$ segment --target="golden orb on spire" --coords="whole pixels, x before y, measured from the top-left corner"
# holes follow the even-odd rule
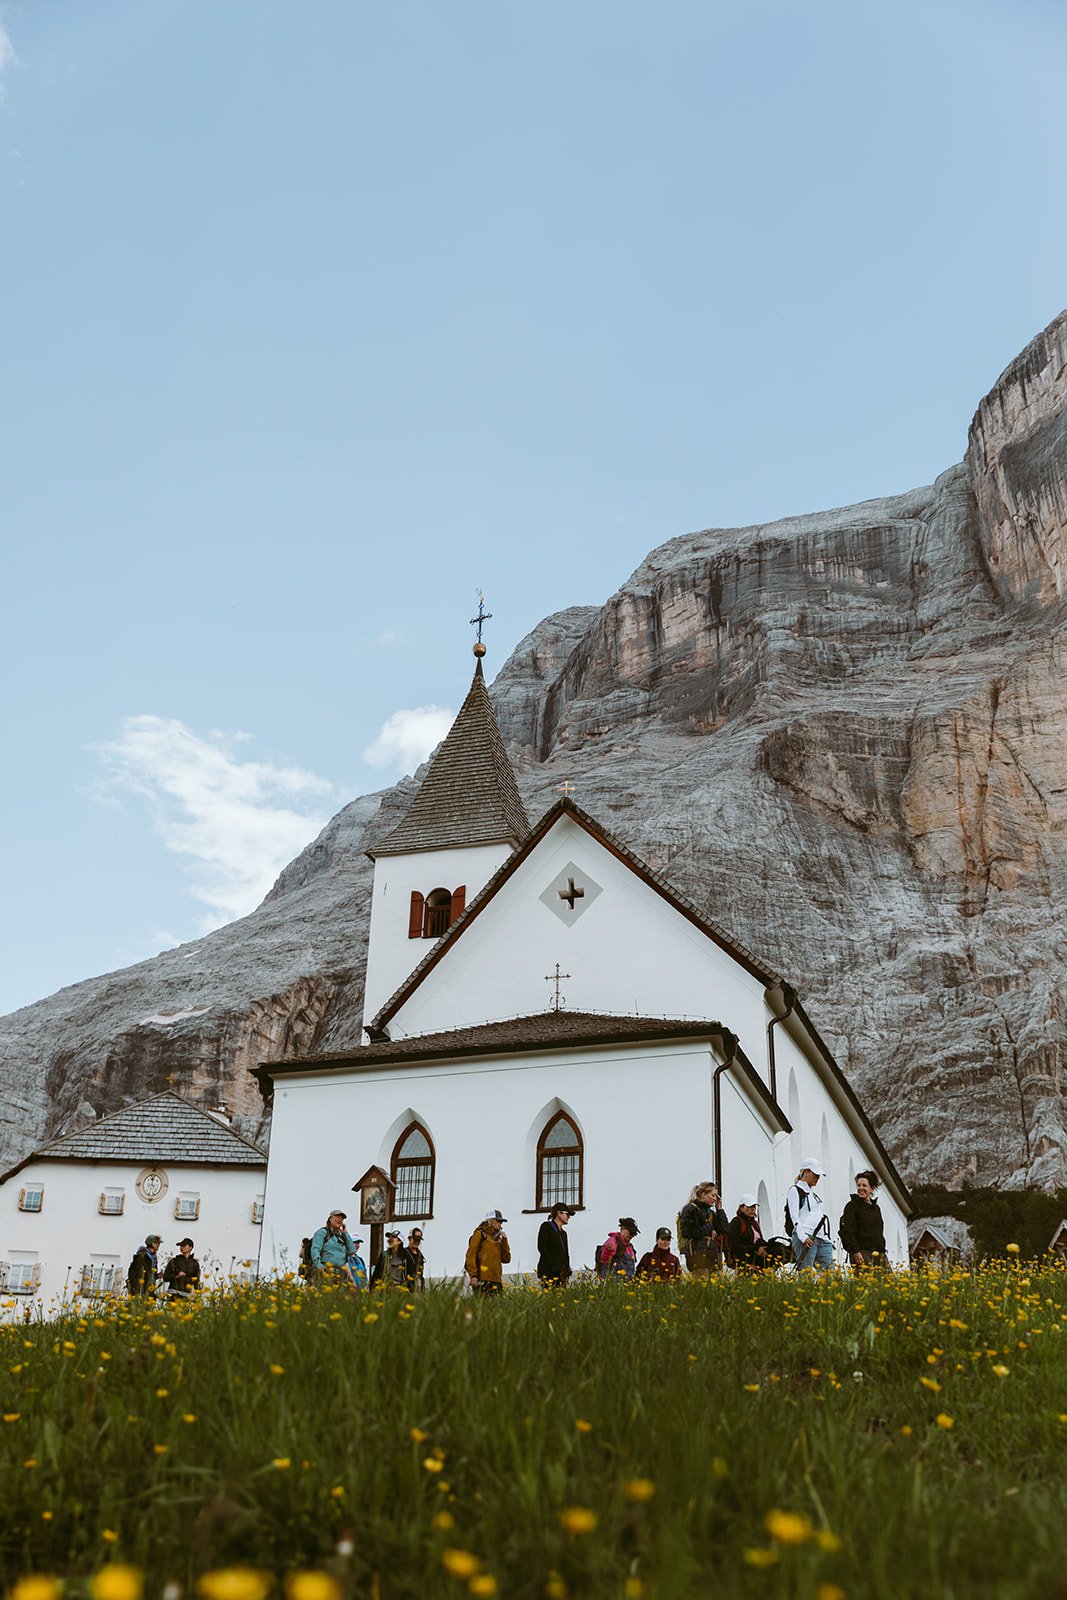
[[[480,659],[486,655],[486,646],[480,641],[473,646],[473,654]]]

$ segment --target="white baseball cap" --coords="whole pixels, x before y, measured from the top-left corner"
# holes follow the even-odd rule
[[[819,1162],[812,1160],[804,1160],[801,1164],[801,1170],[810,1170],[818,1179],[826,1175],[824,1167]]]
[[[738,1202],[739,1206],[755,1206],[758,1204],[757,1197],[750,1193],[743,1193],[740,1197]]]

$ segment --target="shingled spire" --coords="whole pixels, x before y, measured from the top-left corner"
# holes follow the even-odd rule
[[[513,847],[523,842],[531,829],[511,764],[494,715],[479,656],[472,685],[452,727],[436,755],[405,819],[369,852],[372,858],[457,847],[506,843]]]

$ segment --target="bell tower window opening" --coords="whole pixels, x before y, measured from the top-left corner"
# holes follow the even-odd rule
[[[436,888],[424,896],[420,891],[413,890],[410,897],[408,938],[440,939],[464,912],[466,901],[466,888],[464,884],[450,891],[444,888]]]
[[[432,1217],[435,1170],[435,1152],[428,1132],[419,1122],[408,1125],[397,1141],[392,1158],[390,1175],[395,1186],[393,1201],[393,1215],[395,1220],[427,1220]]]
[[[426,896],[423,938],[438,938],[447,932],[451,919],[452,897],[451,892],[442,888],[433,890]]]
[[[548,1123],[541,1134],[537,1151],[537,1209],[546,1208],[559,1203],[581,1208],[583,1202],[583,1175],[584,1149],[580,1133],[568,1115],[560,1110]]]

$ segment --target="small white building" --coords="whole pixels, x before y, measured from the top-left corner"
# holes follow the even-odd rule
[[[160,1236],[159,1269],[175,1253],[178,1239],[192,1236],[206,1285],[252,1276],[260,1248],[266,1153],[230,1128],[222,1114],[205,1112],[169,1090],[103,1117],[82,1130],[51,1141],[0,1176],[0,1314],[4,1319],[53,1311],[64,1304],[125,1291],[126,1271],[136,1248],[152,1232]]]
[[[470,692],[403,822],[376,846],[364,1024],[370,1043],[345,1053],[274,1063],[253,1069],[274,1109],[260,1269],[292,1267],[302,1238],[338,1207],[377,1253],[387,1212],[405,1230],[421,1223],[429,1274],[458,1275],[474,1225],[494,1206],[507,1216],[514,1275],[535,1270],[538,1223],[554,1200],[571,1205],[571,1264],[591,1263],[596,1246],[624,1213],[637,1217],[641,1247],[651,1247],[657,1225],[671,1225],[694,1183],[715,1177],[731,1216],[745,1190],[758,1195],[765,1233],[781,1233],[785,1191],[807,1158],[827,1169],[821,1188],[834,1227],[861,1169],[877,1171],[889,1256],[906,1265],[908,1193],[858,1101],[791,987],[679,895],[568,797],[530,827],[492,711],[479,660]],[[349,1190],[372,1167],[386,1180],[349,1200]]]

